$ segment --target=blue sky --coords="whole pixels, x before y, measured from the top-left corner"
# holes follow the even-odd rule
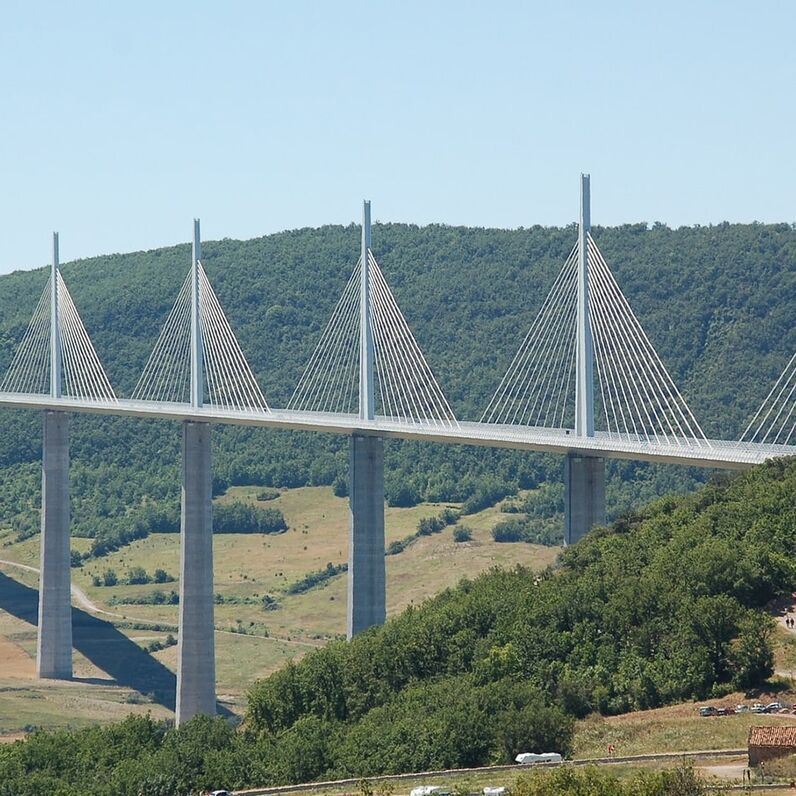
[[[593,224],[663,221],[673,226],[731,221],[793,221],[796,217],[796,161],[794,154],[796,59],[792,41],[796,12],[793,2],[544,2],[301,2],[180,2],[9,2],[0,5],[0,272],[42,265],[48,261],[51,229],[60,230],[62,259],[157,247],[190,239],[192,217],[201,216],[204,238],[248,238],[284,229],[358,220],[362,197],[372,198],[374,220],[508,227],[567,224],[577,217],[579,172],[591,172]]]

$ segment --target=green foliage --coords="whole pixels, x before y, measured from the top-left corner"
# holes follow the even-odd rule
[[[102,577],[102,585],[109,587],[115,586],[118,582],[118,578],[115,571],[109,568],[104,571]]]
[[[563,539],[562,529],[558,525],[536,520],[523,516],[515,516],[509,519],[499,522],[492,529],[493,540],[497,542],[524,542],[550,546],[562,544]]]
[[[176,579],[161,568],[158,568],[154,571],[152,579],[154,583],[161,584],[169,582],[172,582]]]
[[[289,585],[284,592],[289,595],[295,595],[303,593],[323,584],[330,579],[348,570],[348,564],[344,563],[335,565],[329,562],[324,569],[312,572]]]
[[[171,590],[167,593],[159,589],[146,594],[122,597],[111,597],[108,601],[110,605],[175,605],[179,604],[179,594],[175,590]]]
[[[249,696],[249,713],[243,731],[235,731],[222,720],[199,716],[177,729],[139,716],[109,727],[34,734],[26,741],[0,746],[0,796],[39,796],[51,793],[69,796],[182,796],[211,788],[273,785],[338,776],[365,777],[383,773],[511,761],[519,751],[571,751],[573,719],[596,709],[609,713],[707,695],[717,688],[758,685],[772,670],[771,622],[760,608],[796,586],[796,566],[792,561],[796,523],[796,462],[775,461],[731,480],[723,479],[686,498],[667,498],[592,534],[564,552],[559,569],[537,574],[521,569],[491,572],[448,591],[345,643],[333,642],[254,685]],[[607,770],[563,768],[531,772],[516,785],[520,796],[702,796],[705,787],[690,768],[643,773],[619,780]]]
[[[128,570],[127,584],[131,585],[141,585],[150,583],[152,579],[143,567],[135,566]]]
[[[512,792],[516,796],[703,796],[708,793],[707,787],[690,766],[684,764],[670,771],[641,772],[627,778],[621,778],[609,770],[592,767],[581,769],[567,767],[557,768],[550,771],[537,769],[519,778]]]
[[[796,463],[774,462],[728,482],[709,486],[693,497],[661,500],[641,513],[623,518],[613,529],[597,531],[563,553],[560,570],[539,575],[522,570],[490,573],[446,592],[345,645],[333,644],[255,685],[250,694],[250,721],[262,731],[279,734],[304,715],[345,722],[362,722],[371,710],[388,706],[405,688],[457,677],[455,689],[464,693],[468,681],[476,689],[504,679],[528,684],[577,717],[596,709],[609,714],[709,695],[714,687],[759,680],[771,672],[771,644],[766,623],[756,609],[796,585],[796,566],[790,558],[796,525]]]
[[[453,531],[453,538],[454,542],[459,543],[467,542],[472,540],[472,532],[470,528],[464,525],[456,527]]]
[[[261,533],[266,534],[281,533],[287,530],[287,524],[281,511],[275,508],[263,508],[239,501],[228,502],[215,505],[213,511],[213,533]]]

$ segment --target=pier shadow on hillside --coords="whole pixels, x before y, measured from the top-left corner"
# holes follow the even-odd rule
[[[173,711],[176,706],[176,675],[167,667],[140,647],[110,623],[73,606],[72,611],[73,637],[73,647],[99,669],[107,674],[116,684],[150,696],[154,701]],[[0,609],[36,627],[38,620],[38,590],[25,585],[0,572]],[[96,678],[74,678],[78,682],[108,684],[108,680]],[[217,705],[217,714],[228,717],[232,714],[225,706]]]

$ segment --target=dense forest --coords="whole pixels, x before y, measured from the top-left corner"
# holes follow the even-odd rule
[[[737,438],[796,346],[796,230],[789,225],[723,225],[677,229],[639,224],[592,231],[645,328],[709,437]],[[575,227],[504,230],[389,224],[374,225],[373,249],[398,301],[458,418],[478,420],[575,240]],[[206,241],[203,263],[270,405],[284,407],[357,259],[360,228],[353,225],[298,230],[247,241]],[[179,427],[165,422],[81,416],[72,421],[73,534],[96,537],[98,553],[145,531],[156,516],[173,516],[178,500]],[[99,257],[67,264],[62,272],[118,395],[130,395],[190,264],[189,245],[151,251]],[[561,458],[485,449],[390,441],[386,447],[386,494],[392,504],[410,504],[419,500],[476,501],[549,482],[561,483]],[[214,430],[214,474],[217,493],[234,483],[273,486],[336,484],[344,492],[347,473],[346,439],[334,436],[233,427]],[[23,534],[36,531],[39,486],[40,416],[36,413],[0,412],[0,521],[12,522]],[[611,517],[661,494],[689,491],[706,477],[700,470],[613,462],[609,469],[608,502]],[[47,278],[46,268],[0,277],[0,372],[7,367]],[[559,515],[562,502],[542,489],[526,508],[532,516]]]
[[[236,731],[222,719],[197,718],[177,730],[141,716],[110,727],[34,734],[27,740],[0,746],[0,794],[80,796],[179,796],[202,788],[288,783],[335,776],[363,776],[510,761],[519,751],[571,751],[574,719],[595,711],[608,714],[721,694],[758,685],[773,672],[772,621],[761,608],[796,585],[796,461],[778,460],[731,479],[717,478],[692,496],[664,498],[593,533],[563,553],[558,566],[539,575],[522,569],[490,572],[441,594],[346,643],[334,642],[252,686],[247,718]],[[699,793],[674,787],[687,771],[622,785],[601,774],[583,774],[565,769],[546,784],[529,782],[524,793],[568,793],[575,783],[594,794]]]

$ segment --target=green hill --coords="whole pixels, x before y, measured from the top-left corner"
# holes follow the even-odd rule
[[[200,717],[175,731],[149,718],[137,717],[117,725],[74,732],[42,733],[0,749],[0,792],[24,796],[48,792],[97,796],[184,794],[223,783],[228,786],[262,785],[334,776],[368,776],[383,772],[416,771],[505,761],[521,750],[571,752],[574,719],[592,711],[610,714],[758,686],[773,672],[772,623],[763,606],[796,588],[796,461],[776,461],[731,479],[720,479],[691,496],[664,499],[588,537],[564,553],[559,566],[537,576],[523,569],[494,571],[460,584],[347,643],[335,642],[253,685],[246,724],[236,732],[222,720]],[[643,792],[666,794],[674,791],[649,788]]]
[[[673,230],[661,225],[594,229],[594,235],[649,335],[709,436],[737,437],[796,346],[796,230],[788,225],[724,225]],[[386,224],[374,226],[374,247],[385,274],[458,417],[478,419],[576,238],[574,227],[501,230]],[[204,244],[204,265],[270,404],[280,406],[286,403],[356,260],[359,230],[356,226],[297,230],[248,241],[223,240]],[[72,442],[74,534],[116,539],[134,526],[144,534],[152,517],[140,517],[141,501],[160,502],[173,518],[178,496],[179,429],[173,423],[76,416]],[[189,266],[188,244],[167,249],[94,258],[64,265],[63,274],[114,386],[122,396],[131,392]],[[546,481],[561,484],[561,458],[391,441],[387,446],[387,497],[392,502],[489,500]],[[214,433],[216,490],[232,485],[297,486],[343,482],[347,473],[346,441],[340,437],[221,427]],[[37,414],[14,411],[0,414],[0,518],[26,532],[36,532],[41,424]],[[608,499],[611,516],[660,494],[688,490],[705,477],[700,471],[615,462],[610,469]],[[0,277],[0,370],[8,364],[47,277],[45,269]],[[548,516],[561,510],[559,486],[529,513]]]

